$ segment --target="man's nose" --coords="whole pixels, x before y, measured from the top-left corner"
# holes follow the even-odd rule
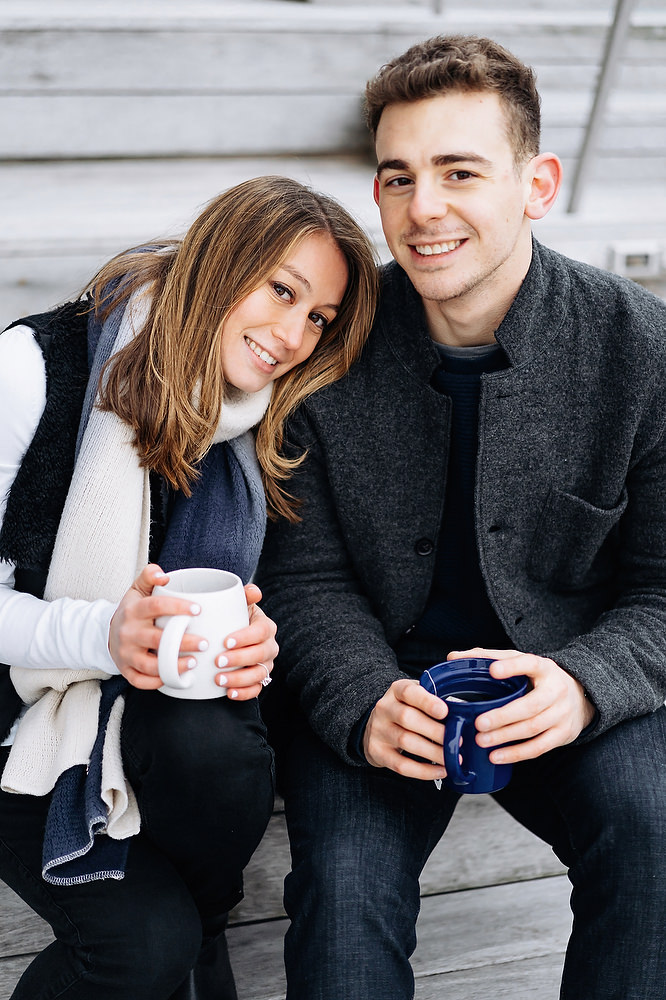
[[[441,219],[448,213],[449,207],[445,192],[440,186],[425,180],[415,182],[409,204],[409,216],[414,225],[425,226],[434,220]]]

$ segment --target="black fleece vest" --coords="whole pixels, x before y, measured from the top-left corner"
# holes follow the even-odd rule
[[[46,369],[46,405],[30,445],[27,450],[9,494],[0,536],[0,559],[15,563],[15,588],[42,598],[61,515],[73,473],[77,435],[88,376],[87,337],[88,303],[78,301],[63,305],[52,311],[23,318],[10,326],[24,325],[32,328],[44,354]],[[5,738],[21,708],[21,702],[10,680],[8,666],[0,663],[0,741]]]

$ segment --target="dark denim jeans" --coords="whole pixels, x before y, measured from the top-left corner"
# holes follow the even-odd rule
[[[419,908],[419,876],[427,858],[446,829],[458,800],[456,793],[382,770],[348,767],[311,734],[303,733],[291,744],[282,774],[293,864],[285,885],[285,905],[292,921],[285,947],[289,1000],[411,1000],[415,991],[409,959],[416,944],[415,926]],[[561,1000],[664,1000],[666,976],[666,708],[623,724],[587,744],[558,749],[537,760],[515,766],[511,784],[494,797],[513,816],[549,843],[568,868],[572,886],[573,930],[567,953],[561,991]]]
[[[142,832],[131,841],[125,877],[69,886],[51,886],[41,878],[41,850],[48,799],[0,793],[0,876],[51,925],[57,939],[28,966],[13,994],[15,1000],[233,1000],[236,996],[224,939],[227,912],[242,897],[242,872],[263,834],[273,807],[272,751],[267,747],[256,701],[237,703],[222,699],[192,702],[130,689],[123,718],[122,740],[125,769],[138,798],[142,820]],[[7,749],[0,750],[0,765],[4,765]]]

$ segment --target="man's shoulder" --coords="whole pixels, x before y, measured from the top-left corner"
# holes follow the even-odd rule
[[[558,270],[568,278],[570,299],[574,305],[587,306],[591,315],[597,322],[620,315],[628,322],[640,322],[648,320],[664,323],[666,319],[666,303],[659,297],[633,280],[593,265],[566,256],[542,245],[540,250],[544,266],[552,271]]]

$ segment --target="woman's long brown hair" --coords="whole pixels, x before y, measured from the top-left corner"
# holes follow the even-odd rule
[[[257,450],[270,514],[297,521],[296,502],[283,485],[302,458],[288,459],[281,452],[286,419],[308,395],[342,377],[358,357],[367,338],[376,306],[378,288],[375,253],[366,234],[339,203],[287,177],[266,176],[245,181],[212,200],[191,226],[183,239],[124,251],[105,265],[88,285],[96,314],[103,319],[135,292],[146,293],[150,303],[147,320],[129,343],[109,360],[100,381],[100,406],[113,412],[132,427],[141,464],[159,473],[175,488],[190,494],[198,463],[210,447],[226,392],[221,363],[221,340],[224,323],[231,310],[267,280],[302,240],[316,233],[328,233],[343,254],[349,271],[348,285],[335,320],[326,329],[309,359],[276,380],[270,405],[257,430]]]

